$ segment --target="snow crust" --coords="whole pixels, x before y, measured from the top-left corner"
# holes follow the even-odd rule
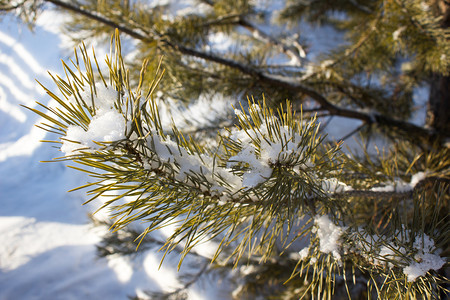
[[[310,248],[311,247],[307,247],[303,248],[303,249],[299,251],[299,255],[298,259],[301,261],[306,259],[309,254]]]
[[[426,234],[415,236],[412,248],[406,248],[399,245],[398,241],[386,244],[375,251],[371,248],[367,249],[367,244],[356,241],[358,251],[361,255],[366,256],[367,260],[376,265],[383,266],[390,268],[401,266],[404,274],[406,275],[407,281],[412,282],[418,278],[425,275],[431,270],[439,270],[445,265],[446,260],[439,255],[440,250],[435,247],[434,240]],[[336,261],[342,262],[342,258],[341,254],[344,249],[340,238],[347,228],[336,225],[331,221],[328,215],[323,215],[314,217],[314,222],[315,226],[311,232],[319,238],[319,250],[323,253],[331,253]],[[300,250],[297,258],[301,261],[307,259],[310,253],[311,245]],[[379,236],[366,235],[364,238],[369,245],[380,240]],[[411,234],[411,230],[405,230],[404,234],[406,239],[410,238]],[[314,264],[318,259],[314,256],[309,259],[309,264]],[[407,239],[403,244],[408,244]]]
[[[242,186],[246,188],[250,188],[254,187],[267,180],[271,175],[273,170],[268,164],[268,162],[262,158],[262,153],[260,160],[256,155],[255,148],[251,145],[247,145],[236,155],[230,158],[227,166],[232,167],[239,162],[245,163],[249,165],[249,170],[243,174]]]
[[[218,177],[219,177],[226,181],[228,186],[230,186],[233,193],[237,192],[242,186],[240,178],[229,171],[231,170],[220,168],[215,168],[213,158],[204,154],[199,155],[190,153],[184,148],[178,146],[176,142],[172,141],[169,137],[163,138],[154,132],[148,139],[148,143],[150,148],[154,149],[162,163],[168,163],[172,166],[174,170],[178,170],[175,176],[175,179],[195,186],[195,183],[189,180],[189,176],[198,176],[199,173],[206,180],[200,188],[205,191],[209,190],[213,194],[226,201],[226,197],[223,193],[225,190],[224,184],[218,181]]]
[[[348,227],[342,227],[334,224],[334,222],[330,219],[328,215],[318,215],[314,217],[314,226],[310,232],[319,238],[319,251],[326,254],[330,253],[337,262],[340,263],[342,259],[341,254],[342,243],[340,239],[342,235]],[[298,259],[301,261],[306,259],[310,255],[311,246],[307,246],[302,249],[298,252]],[[309,263],[313,264],[317,262],[317,257],[313,256],[309,258]]]

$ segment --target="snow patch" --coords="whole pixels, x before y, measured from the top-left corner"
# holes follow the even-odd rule
[[[439,256],[435,248],[434,241],[427,234],[423,234],[423,236],[416,236],[412,248],[408,249],[402,246],[397,245],[393,243],[381,247],[377,255],[377,258],[373,262],[378,265],[386,265],[390,268],[392,268],[396,265],[407,265],[403,267],[403,273],[406,275],[409,282],[415,281],[419,276],[425,276],[428,271],[433,270],[439,270],[446,263],[445,259]],[[410,229],[405,231],[406,237],[410,237],[411,233]],[[413,258],[411,253],[415,253]],[[403,244],[408,243],[405,240]]]
[[[85,148],[96,149],[99,147],[94,141],[101,142],[107,142],[120,140],[125,138],[125,124],[123,116],[117,112],[113,111],[102,113],[98,113],[92,120],[87,131],[85,131],[81,128],[77,126],[69,126],[61,147],[61,151],[68,155],[72,155],[77,153],[77,150]]]
[[[353,190],[354,189],[350,186],[349,186],[335,178],[329,178],[331,179],[326,179],[322,180],[322,190],[329,195],[336,193],[340,193]]]
[[[402,33],[403,33],[406,28],[406,26],[403,26],[399,28],[393,32],[392,36],[394,41],[397,41]]]
[[[228,162],[228,167],[233,167],[239,162],[245,163],[249,165],[249,170],[243,174],[242,186],[248,188],[252,188],[265,181],[270,177],[272,173],[272,169],[265,160],[260,159],[256,156],[255,149],[252,145],[248,145],[241,150],[238,154],[230,158]]]
[[[116,91],[99,84],[100,85],[96,85],[96,94],[94,97],[94,104],[97,110],[95,115],[91,121],[87,131],[76,125],[69,126],[67,130],[66,135],[63,139],[63,144],[61,147],[61,151],[68,155],[77,154],[77,150],[85,148],[96,149],[99,147],[95,142],[108,142],[117,141],[125,138],[125,131],[126,123],[124,117],[114,109],[114,105],[117,95]],[[90,103],[91,94],[86,91],[81,93],[81,97],[86,103]]]
[[[322,216],[317,216],[314,218],[317,229],[316,233],[320,240],[320,251],[324,253],[332,253],[333,257],[338,261],[342,260],[339,252],[341,245],[340,238],[342,234],[346,229],[345,227],[336,226],[330,219],[327,214]]]
[[[304,260],[308,257],[310,249],[310,247],[307,247],[303,248],[303,249],[299,251],[299,260]]]
[[[34,257],[42,253],[64,245],[89,245],[99,242],[99,236],[92,231],[89,231],[89,225],[78,225],[48,222],[36,222],[35,218],[15,217],[0,217],[0,269],[7,271],[15,269],[25,264]]]
[[[241,151],[228,159],[227,167],[231,168],[240,163],[247,165],[248,169],[243,176],[243,182],[242,186],[246,188],[253,188],[269,179],[273,171],[273,165],[277,163],[283,163],[286,159],[292,155],[297,155],[301,160],[301,154],[298,146],[301,140],[301,136],[296,132],[286,126],[275,126],[279,128],[279,134],[273,133],[274,140],[270,139],[269,128],[278,122],[275,118],[268,118],[263,120],[260,126],[251,131],[243,129],[239,130],[234,130],[230,138],[242,145]],[[242,110],[235,109],[236,116],[242,120],[248,118]],[[260,113],[260,108],[255,103],[249,108],[255,112]],[[255,142],[260,144],[255,146]]]
[[[395,180],[394,182],[388,185],[380,187],[374,187],[370,189],[370,191],[379,192],[391,192],[404,193],[408,192],[413,191],[415,187],[418,183],[426,178],[426,172],[418,172],[411,177],[411,179],[410,183],[407,183],[400,179]]]
[[[416,280],[417,277],[423,276],[430,270],[438,270],[443,267],[446,262],[443,258],[436,254],[431,253],[435,247],[434,242],[428,235],[424,234],[423,239],[420,237],[416,237],[413,247],[417,249],[417,253],[414,258],[414,261],[408,266],[403,269],[404,274],[406,275],[409,282]]]
[[[134,272],[129,257],[121,255],[111,255],[113,256],[108,257],[108,265],[115,273],[118,279],[121,283],[126,283],[130,281]]]

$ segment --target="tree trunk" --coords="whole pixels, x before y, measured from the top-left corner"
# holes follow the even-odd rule
[[[440,74],[434,74],[431,79],[432,79],[430,90],[428,105],[427,118],[426,122],[428,126],[436,130],[438,134],[450,137],[450,122],[449,118],[450,114],[450,76],[443,76]]]
[[[450,113],[450,76],[445,76],[441,74],[434,74],[431,76],[430,91],[428,105],[426,124],[430,127],[436,130],[437,133],[446,137],[450,137],[450,123],[449,119]],[[450,25],[450,5],[444,0],[436,0],[434,4],[438,15],[443,17],[441,24],[442,28],[448,28]]]

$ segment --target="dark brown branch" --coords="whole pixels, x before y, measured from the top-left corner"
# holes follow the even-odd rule
[[[431,141],[436,139],[434,132],[425,128],[403,121],[390,118],[376,113],[372,114],[339,107],[331,103],[321,94],[315,90],[296,82],[287,81],[286,79],[277,77],[262,73],[249,66],[244,65],[238,62],[217,56],[211,53],[207,53],[181,45],[166,41],[167,45],[183,54],[200,58],[236,69],[247,75],[254,77],[266,84],[301,94],[307,95],[318,103],[319,103],[322,109],[329,111],[330,114],[353,119],[358,119],[370,125],[375,123],[384,126],[396,128],[405,135],[411,138],[418,137],[424,138]]]
[[[321,109],[329,111],[330,114],[343,117],[360,120],[370,125],[375,123],[384,126],[397,129],[405,135],[411,138],[416,137],[424,138],[429,141],[435,140],[437,138],[433,131],[427,129],[410,123],[394,119],[378,114],[372,114],[339,107],[331,103],[321,94],[315,90],[298,82],[281,77],[272,76],[261,72],[252,67],[233,60],[227,59],[216,55],[212,53],[203,52],[171,41],[159,34],[155,32],[155,36],[145,35],[123,25],[114,22],[102,16],[63,1],[57,0],[43,0],[58,6],[80,14],[114,28],[132,37],[145,42],[151,41],[156,38],[165,45],[182,54],[199,58],[238,70],[242,73],[250,76],[268,85],[286,89],[292,92],[306,95],[318,103]]]

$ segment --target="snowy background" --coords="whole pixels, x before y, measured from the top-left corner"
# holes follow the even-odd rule
[[[42,121],[39,116],[20,106],[37,107],[35,100],[48,105],[49,98],[35,80],[50,88],[54,86],[47,72],[62,74],[61,59],[66,60],[70,57],[64,40],[56,30],[59,16],[47,11],[39,20],[34,32],[30,32],[27,27],[11,18],[4,18],[0,25],[0,299],[126,299],[131,296],[144,296],[141,291],[171,291],[180,286],[177,276],[181,274],[190,275],[192,263],[198,268],[199,262],[189,256],[178,275],[176,267],[179,258],[176,254],[168,257],[162,267],[158,269],[162,255],[153,248],[135,256],[101,258],[97,255],[96,245],[107,232],[107,228],[92,225],[88,215],[95,207],[81,205],[86,199],[84,191],[68,193],[67,191],[84,183],[87,176],[68,168],[62,163],[40,163],[61,155],[59,151],[39,141],[45,138],[46,132],[34,126]],[[189,288],[190,299],[229,299],[229,294],[217,279],[206,276]]]

